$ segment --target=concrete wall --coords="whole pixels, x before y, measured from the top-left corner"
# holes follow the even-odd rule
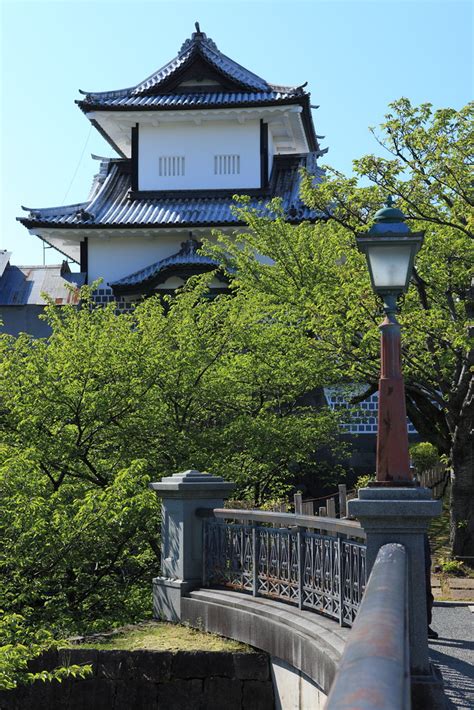
[[[49,325],[38,318],[44,311],[44,306],[30,304],[32,305],[0,306],[0,320],[3,324],[0,327],[0,332],[6,333],[16,336],[22,332],[28,333],[36,337],[48,337],[51,332]]]
[[[216,589],[209,590],[201,589],[191,592],[181,600],[181,619],[191,626],[244,642],[269,654],[280,661],[280,667],[273,676],[281,679],[281,696],[286,698],[288,685],[298,682],[299,697],[303,698],[312,692],[303,681],[295,680],[296,676],[309,680],[322,697],[328,694],[337,670],[349,629],[340,627],[335,621],[309,611],[302,611],[289,605],[260,597],[254,598],[238,592]],[[312,710],[312,706],[299,705],[297,710]],[[284,670],[290,670],[296,674],[292,681]],[[282,702],[282,710],[288,709]],[[295,707],[290,705],[289,710]]]
[[[139,125],[139,190],[190,189],[255,188],[260,186],[260,124],[258,120],[251,120],[243,122],[223,121],[207,121],[201,124],[187,123],[163,124],[157,127],[146,125]],[[214,159],[215,155],[239,155],[239,174],[215,174]],[[184,158],[184,174],[174,175],[160,175],[160,158],[173,157]],[[176,172],[183,172],[181,162]]]
[[[46,683],[40,681],[30,686],[24,686],[12,691],[0,691],[0,709],[6,710],[224,710],[271,710],[275,707],[268,655],[260,653],[237,653],[196,651],[192,652],[142,651],[101,651],[78,648],[48,653],[30,665],[32,671],[51,669],[59,665],[74,664],[93,664],[93,675],[85,679]]]
[[[326,696],[310,678],[287,663],[277,658],[271,658],[271,670],[275,699],[275,710],[323,710],[326,700]]]

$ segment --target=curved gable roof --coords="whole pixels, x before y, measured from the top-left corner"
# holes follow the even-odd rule
[[[125,99],[156,94],[162,94],[173,91],[178,83],[186,77],[186,71],[198,63],[201,73],[206,67],[214,79],[221,78],[226,89],[232,91],[262,92],[269,93],[276,92],[286,94],[300,95],[304,94],[302,87],[288,87],[273,85],[228,57],[221,52],[213,40],[200,30],[198,22],[195,31],[191,37],[184,42],[177,56],[138,84],[132,87],[114,91],[96,92],[79,92],[85,95],[85,99],[79,102],[80,106],[86,108],[88,104],[99,105],[104,101],[106,106],[110,100]]]
[[[192,237],[192,232],[186,241],[181,243],[181,247],[179,251],[144,268],[134,272],[114,282],[109,284],[115,292],[135,292],[137,289],[142,290],[148,286],[155,285],[166,278],[169,273],[180,269],[190,271],[192,274],[219,268],[219,262],[205,255],[199,253],[200,243]]]

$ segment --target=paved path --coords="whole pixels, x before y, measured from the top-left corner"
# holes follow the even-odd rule
[[[474,611],[474,607],[460,606],[434,606],[432,627],[439,633],[439,639],[430,641],[430,656],[432,660],[440,669],[443,677],[449,710],[458,709],[466,709],[473,710],[474,706]]]

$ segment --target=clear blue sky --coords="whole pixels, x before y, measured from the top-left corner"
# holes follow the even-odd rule
[[[152,0],[143,2],[109,0],[38,2],[0,0],[2,40],[2,119],[1,132],[2,170],[1,209],[2,217],[0,247],[13,251],[13,264],[43,263],[42,243],[14,220],[22,213],[20,206],[46,207],[86,200],[96,165],[89,154],[112,155],[111,150],[74,103],[79,88],[90,91],[116,89],[134,85],[175,56],[185,38],[193,32],[196,19],[223,52],[272,83],[295,85],[308,81],[313,103],[321,106],[313,115],[318,133],[326,136],[322,144],[330,148],[324,162],[350,173],[352,159],[378,149],[367,128],[382,121],[388,102],[405,95],[415,103],[430,101],[437,107],[460,107],[472,98],[472,51],[473,47],[472,4],[455,0],[355,1],[290,0],[189,2]],[[63,257],[49,249],[46,263],[59,263]]]

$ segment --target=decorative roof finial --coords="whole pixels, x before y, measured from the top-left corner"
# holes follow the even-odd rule
[[[215,44],[211,39],[207,38],[206,34],[202,31],[200,27],[200,23],[197,21],[194,23],[196,31],[192,33],[191,38],[186,39],[180,48],[179,55],[194,47],[196,43],[206,43],[207,47],[213,49],[217,51],[217,48]]]
[[[406,217],[402,211],[399,208],[395,207],[393,198],[390,194],[385,200],[384,207],[378,210],[374,216],[375,225],[373,225],[369,231],[369,234],[387,230],[382,225],[391,225],[390,230],[396,222],[398,232],[404,231],[409,231],[409,227],[405,224]]]
[[[181,255],[192,255],[196,254],[197,249],[201,248],[201,243],[195,239],[192,231],[190,230],[189,235],[187,240],[181,243],[181,248],[178,253]]]

